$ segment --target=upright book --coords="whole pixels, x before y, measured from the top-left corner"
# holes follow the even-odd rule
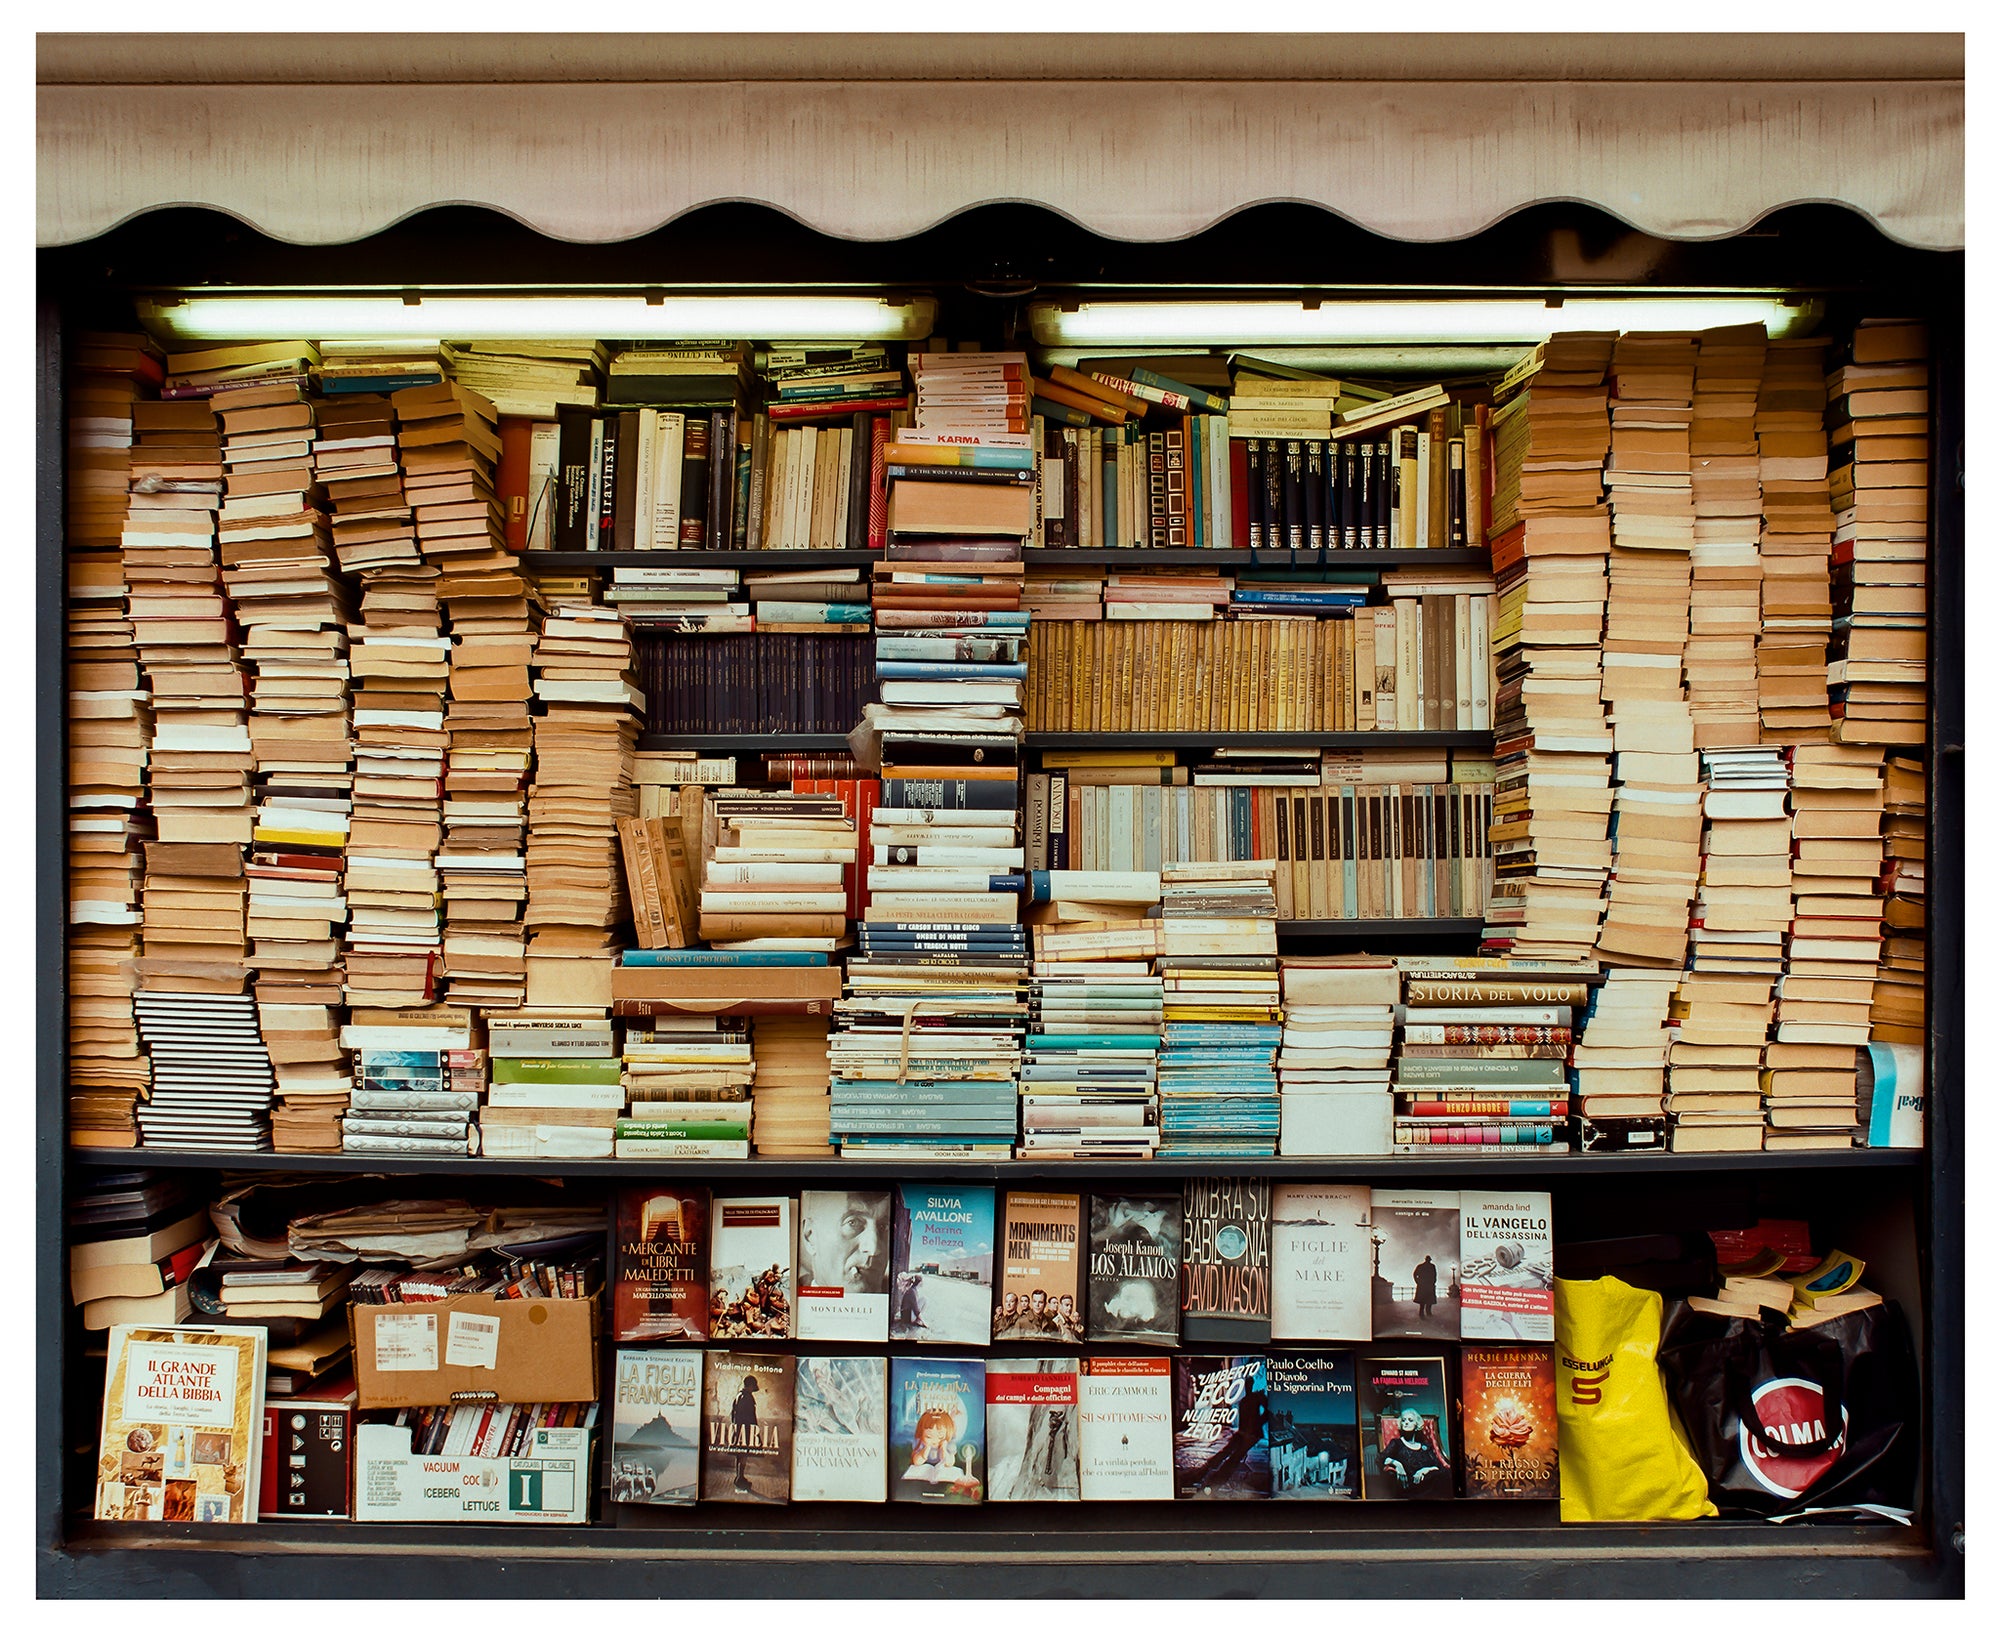
[[[1374,1339],[1456,1340],[1459,1336],[1459,1195],[1455,1192],[1427,1192],[1375,1189],[1370,1202],[1375,1256],[1371,1301]]]
[[[715,1198],[710,1261],[710,1335],[717,1340],[748,1338],[763,1340],[791,1337],[794,1296],[794,1201],[788,1197]]]
[[[799,1203],[797,1335],[801,1340],[883,1342],[888,1338],[891,1232],[891,1195],[885,1190],[803,1190]]]
[[[619,1340],[705,1341],[709,1336],[709,1194],[705,1188],[621,1187],[617,1197],[617,1262],[613,1301],[613,1336]]]
[[[610,1495],[614,1502],[664,1505],[695,1503],[699,1493],[702,1433],[703,1355],[695,1350],[620,1349],[616,1355]]]
[[[922,1183],[904,1183],[896,1189],[890,1338],[897,1340],[945,1344],[983,1345],[990,1339],[994,1225],[994,1189],[990,1187],[940,1187]]]
[[[1076,1193],[1007,1192],[1003,1212],[1003,1256],[991,1335],[993,1340],[1065,1345],[1082,1343],[1086,1333],[1081,1301],[1082,1234],[1082,1198]]]
[[[1269,1401],[1265,1359],[1257,1356],[1175,1357],[1173,1378],[1175,1407],[1175,1497],[1183,1499],[1260,1499],[1270,1497]]]
[[[1270,1183],[1261,1179],[1189,1180],[1184,1187],[1181,1337],[1186,1344],[1250,1345],[1267,1342],[1271,1335],[1270,1226]]]
[[[1272,1338],[1290,1341],[1367,1341],[1373,1337],[1371,1288],[1372,1236],[1370,1189],[1364,1186],[1333,1186],[1285,1183],[1271,1188],[1271,1278]]]
[[[1537,1346],[1463,1346],[1459,1360],[1460,1424],[1466,1498],[1554,1501],[1560,1497],[1555,1369],[1550,1349]]]
[[[886,1498],[887,1458],[887,1360],[878,1356],[801,1356],[797,1360],[791,1494],[794,1503],[819,1500],[882,1503]]]
[[[1172,1500],[1175,1488],[1172,1360],[1164,1356],[1141,1357],[1087,1357],[1081,1360],[1079,1380],[1080,1492],[1084,1501]]]
[[[1465,1340],[1552,1342],[1554,1337],[1552,1201],[1548,1192],[1464,1192],[1460,1195],[1461,1335]]]
[[[1079,1498],[1078,1360],[1073,1357],[1045,1358],[990,1357],[986,1363],[986,1414],[989,1460],[988,1502],[1073,1501]]]
[[[893,1500],[909,1502],[976,1504],[983,1500],[986,1473],[984,1364],[976,1359],[894,1357],[889,1360],[892,1422],[890,1487]]]
[[[778,1504],[788,1503],[791,1485],[795,1360],[791,1355],[714,1350],[705,1353],[704,1415],[701,1498],[706,1501]]]
[[[1451,1447],[1450,1398],[1446,1359],[1440,1355],[1363,1356],[1357,1365],[1357,1396],[1363,1447],[1362,1496],[1367,1499],[1452,1498],[1454,1487]]]
[[[1175,1194],[1092,1194],[1090,1202],[1089,1338],[1094,1341],[1175,1345],[1179,1338],[1179,1287],[1182,1198]]]
[[[1273,1497],[1284,1499],[1353,1499],[1361,1496],[1354,1358],[1349,1352],[1273,1355],[1266,1360],[1271,1415],[1270,1452]]]
[[[226,1328],[114,1326],[109,1332],[95,1508],[97,1520],[241,1523],[257,1522],[267,1333],[260,1325]]]

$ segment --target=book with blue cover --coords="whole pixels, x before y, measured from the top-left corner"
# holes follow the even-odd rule
[[[890,1339],[935,1344],[984,1345],[990,1340],[994,1253],[995,1191],[991,1186],[936,1186],[924,1183],[902,1183],[896,1190],[890,1321]],[[941,1132],[947,1141],[953,1132]]]
[[[984,1497],[986,1471],[985,1422],[985,1364],[977,1359],[894,1357],[890,1358],[890,1497],[897,1502],[979,1504]]]

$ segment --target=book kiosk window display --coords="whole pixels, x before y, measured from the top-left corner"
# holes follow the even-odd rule
[[[42,261],[38,372],[41,1000],[72,1023],[38,1081],[40,1252],[72,1268],[70,1215],[121,1170],[149,1169],[198,1203],[297,1177],[331,1210],[395,1201],[593,1224],[523,1271],[544,1329],[491,1287],[417,1296],[368,1266],[299,1297],[352,1312],[361,1402],[337,1411],[360,1453],[347,1512],[220,1526],[222,1479],[95,1520],[106,1335],[58,1285],[41,1296],[44,1593],[207,1594],[370,1573],[383,1591],[495,1587],[500,1551],[530,1550],[565,1593],[670,1594],[689,1566],[748,1594],[884,1593],[941,1564],[968,1593],[1003,1593],[1024,1565],[1057,1592],[1370,1594],[1417,1548],[1438,1594],[1658,1593],[1696,1560],[1717,1593],[1957,1594],[1962,1362],[1960,1093],[1962,257],[1901,249],[1836,208],[1781,210],[1753,240],[1651,241],[1581,206],[1536,207],[1463,244],[1393,244],[1305,207],[1270,206],[1174,245],[1103,240],[1038,207],[986,206],[890,244],[825,240],[772,212],[730,205],[620,245],[563,245],[479,210],[432,211],[361,243],[301,249],[189,209],[155,212]],[[1799,1223],[1908,1315],[1922,1364],[1924,1465],[1912,1526],[1573,1525],[1472,1458],[1458,1400],[1491,1419],[1514,1339],[1468,1326],[1473,1260],[1407,1236],[1408,1219],[1490,1194],[1546,1199],[1554,1275],[1591,1276],[1606,1243]],[[506,534],[520,359],[465,342],[441,372],[502,406],[496,423],[425,378],[439,352],[316,343],[311,408],[129,393],[120,452],[161,479],[109,524],[98,360],[163,293],[205,285],[424,288],[512,255],[549,291],[633,282],[641,265],[911,298],[963,352],[754,334],[715,396],[615,369],[620,335],[540,375],[602,373],[598,415],[552,403],[517,558]],[[1063,344],[1048,325],[1104,290],[1174,299],[1342,282],[1543,292],[1547,246],[1580,228],[1616,236],[1677,288],[1796,291],[1803,335],[1676,332],[1550,343],[1539,413],[1510,356],[1329,367],[1280,346]],[[1868,319],[1915,320],[1928,354],[1893,352],[1896,488],[1928,539],[1865,591],[1800,492],[1856,421],[1800,410]],[[173,472],[231,475],[291,459],[264,516],[313,511],[306,551],[227,549],[187,630],[146,632],[176,578],[165,535],[218,535]],[[1861,1041],[1928,1045],[1923,1143],[1850,1142],[1810,1025]],[[1350,1336],[1268,1279],[1350,1194],[1374,1208],[1363,1284],[1413,1314]],[[1152,1195],[1187,1229],[1167,1344],[1096,1265]],[[1391,1505],[1365,1447],[1352,1503],[1218,1502],[1340,1484],[1325,1395],[1375,1395],[1347,1432],[1398,1439],[1412,1490]],[[1204,1432],[1151,1474],[1089,1460],[1090,1405],[1125,1396]],[[490,1478],[528,1534],[461,1505],[385,1499],[428,1449]],[[715,1304],[653,1294],[637,1328],[623,1302],[635,1243],[670,1268],[696,1249]],[[118,959],[246,966],[250,982],[117,985]],[[1083,1419],[1081,1495],[1026,1468],[1063,1455],[1043,1411],[1056,1401]],[[1728,444],[1731,473],[1657,454],[1688,426]],[[1544,961],[1540,985],[1461,965],[1483,949]],[[1536,737],[1532,801],[1506,804],[1504,759]],[[1248,1324],[1229,1267],[1247,1251],[1268,1282]],[[851,1420],[884,1446],[880,1470],[849,1469]],[[506,1424],[481,1367],[543,1413]],[[267,1191],[237,1217],[251,1246],[278,1220]],[[91,901],[129,907],[64,923],[86,857]],[[1041,269],[1027,294],[990,282],[1022,255]],[[1642,1059],[1670,1017],[1693,1054]],[[944,993],[963,1033],[912,1022]],[[486,1410],[448,1449],[432,1418]],[[145,1141],[63,1144],[64,1122]],[[78,688],[145,708],[64,709]],[[1847,669],[1813,671],[1839,620]],[[218,1103],[213,1052],[247,1065]],[[1692,761],[1706,810],[1671,793]]]

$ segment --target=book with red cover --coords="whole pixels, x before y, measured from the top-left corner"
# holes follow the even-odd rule
[[[617,1259],[613,1297],[613,1337],[621,1341],[668,1339],[700,1342],[709,1338],[709,1194],[705,1188],[658,1186],[621,1187],[617,1200]]]
[[[502,415],[499,419],[501,454],[494,476],[495,495],[503,508],[505,539],[508,549],[519,552],[526,549],[529,527],[530,447],[535,422],[527,416]]]

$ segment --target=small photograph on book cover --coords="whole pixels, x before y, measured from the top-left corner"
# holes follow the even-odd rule
[[[983,1500],[985,1470],[984,1363],[977,1359],[891,1357],[892,1426],[890,1449],[893,1499],[933,1503],[977,1504]]]
[[[698,1497],[701,1435],[702,1355],[699,1351],[620,1349],[616,1365],[610,1486],[613,1502],[644,1504],[690,1504]]]
[[[888,1334],[891,1233],[891,1198],[887,1190],[807,1189],[800,1195],[797,1330],[800,1339],[884,1342]]]
[[[1175,1357],[1173,1376],[1175,1419],[1174,1447],[1176,1499],[1261,1499],[1270,1497],[1269,1401],[1265,1360],[1258,1356]]]
[[[1272,1356],[1266,1360],[1271,1413],[1272,1496],[1283,1499],[1358,1499],[1360,1483],[1354,1359],[1349,1352]]]
[[[1373,1338],[1456,1340],[1460,1337],[1460,1236],[1457,1192],[1407,1193],[1376,1189],[1371,1204],[1374,1262],[1371,1282]]]
[[[704,1424],[701,1498],[710,1501],[785,1504],[790,1497],[795,1359],[789,1355],[712,1351],[705,1354]]]

